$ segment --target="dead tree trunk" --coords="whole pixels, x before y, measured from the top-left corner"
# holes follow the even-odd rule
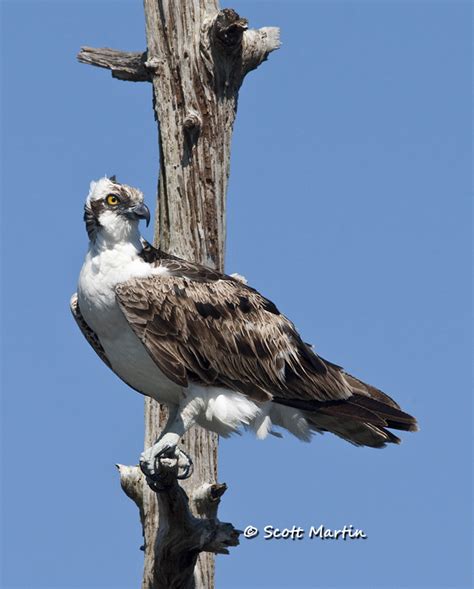
[[[82,48],[78,58],[81,62],[110,69],[115,78],[132,81],[148,81],[152,83],[155,118],[158,122],[160,155],[158,190],[158,209],[155,225],[155,242],[164,250],[188,259],[222,270],[224,263],[226,194],[230,160],[230,146],[239,88],[246,74],[265,60],[270,52],[279,47],[279,30],[275,28],[247,29],[247,21],[230,8],[219,11],[218,0],[190,0],[184,3],[173,0],[144,0],[147,42],[147,52],[128,53],[109,49]],[[145,543],[145,562],[142,589],[185,587],[212,588],[214,584],[214,552],[226,552],[225,546],[235,544],[235,531],[216,519],[216,506],[225,487],[217,485],[217,436],[195,426],[186,436],[185,449],[195,462],[194,475],[182,484],[190,498],[191,515],[184,493],[176,481],[176,464],[162,464],[162,479],[172,482],[160,489],[149,487],[135,467],[119,467],[124,491],[139,505]],[[154,443],[165,420],[164,408],[148,398],[145,404],[145,447]],[[198,554],[199,558],[193,581],[193,570]],[[160,514],[160,531],[158,535],[158,510]]]

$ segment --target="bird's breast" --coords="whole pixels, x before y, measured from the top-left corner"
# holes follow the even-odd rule
[[[99,337],[106,335],[113,335],[112,332],[118,330],[123,324],[125,320],[118,307],[115,294],[115,286],[106,273],[99,271],[94,271],[93,262],[86,260],[80,274],[78,285],[78,303],[82,314],[86,322],[89,326]]]
[[[117,304],[115,292],[116,286],[133,278],[146,275],[150,268],[137,255],[135,249],[128,247],[119,247],[98,253],[88,252],[79,276],[78,289],[78,303],[84,318],[88,324],[96,333],[99,337],[105,335],[112,336],[114,332],[120,331],[126,322]]]
[[[116,256],[109,260],[88,256],[81,271],[78,284],[78,302],[81,313],[88,326],[95,332],[114,371],[125,381],[137,390],[161,402],[178,403],[182,393],[182,389],[166,377],[151,358],[143,344],[133,331],[119,307],[116,299],[115,288],[117,284],[138,276],[143,276],[146,270],[139,260],[121,260]]]

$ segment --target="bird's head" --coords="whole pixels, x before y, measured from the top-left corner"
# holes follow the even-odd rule
[[[139,219],[145,219],[148,226],[150,219],[150,213],[148,208],[145,204],[142,192],[135,188],[117,182],[114,175],[110,178],[105,177],[91,183],[84,210],[84,220],[89,238],[92,242],[101,236],[108,241],[116,242],[126,240],[137,233]]]

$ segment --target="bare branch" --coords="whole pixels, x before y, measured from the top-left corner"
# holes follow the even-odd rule
[[[243,71],[244,75],[250,71],[258,67],[261,63],[267,59],[269,54],[273,51],[279,49],[280,45],[280,29],[276,27],[264,27],[259,29],[251,29],[244,32],[243,39],[243,50],[242,54],[243,66]]]
[[[217,483],[209,484],[211,483],[205,483],[193,491],[192,500],[195,512],[202,517],[213,518],[217,518],[217,512],[222,496],[227,489],[227,485],[224,483],[221,484]]]
[[[116,464],[116,466],[119,471],[120,477],[120,481],[122,488],[128,497],[134,501],[139,508],[141,508],[143,499],[142,496],[142,489],[144,481],[144,476],[139,467],[137,466],[127,466],[120,464]]]
[[[138,52],[125,52],[108,48],[100,48],[82,47],[77,56],[79,62],[111,70],[112,76],[118,79],[137,82],[146,81],[151,81],[151,77],[146,65],[147,54]]]
[[[137,506],[139,510],[140,520],[142,527],[142,532],[144,539],[144,545],[139,548],[145,552],[145,545],[146,541],[145,534],[145,514],[143,493],[144,485],[146,484],[144,475],[143,474],[138,466],[127,466],[120,464],[116,464],[116,466],[119,471],[121,487],[125,493]]]
[[[233,90],[238,89],[245,75],[250,71],[256,68],[267,59],[269,54],[280,47],[280,29],[276,27],[266,27],[259,29],[248,29],[248,20],[241,17],[232,9],[224,9],[208,20],[205,25],[210,31],[213,46],[221,55],[220,59],[213,58],[214,64],[225,70],[227,77],[233,79]]]
[[[188,498],[184,490],[178,485],[176,476],[178,471],[177,459],[162,458],[160,464],[157,480],[148,482],[157,494],[160,517],[160,522],[155,547],[155,560],[153,576],[154,589],[194,588],[194,571],[199,553],[206,552],[217,554],[228,554],[229,547],[238,545],[240,532],[229,523],[222,523],[217,518],[217,507],[220,501],[220,497],[226,489],[226,485],[205,485],[193,495],[193,499],[198,502],[204,511],[210,509],[213,514],[211,517],[195,517],[191,512]]]

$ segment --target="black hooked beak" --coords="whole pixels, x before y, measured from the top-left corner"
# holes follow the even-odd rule
[[[133,219],[146,219],[146,226],[148,226],[150,221],[150,212],[146,204],[141,203],[137,205],[128,209],[126,214]]]

